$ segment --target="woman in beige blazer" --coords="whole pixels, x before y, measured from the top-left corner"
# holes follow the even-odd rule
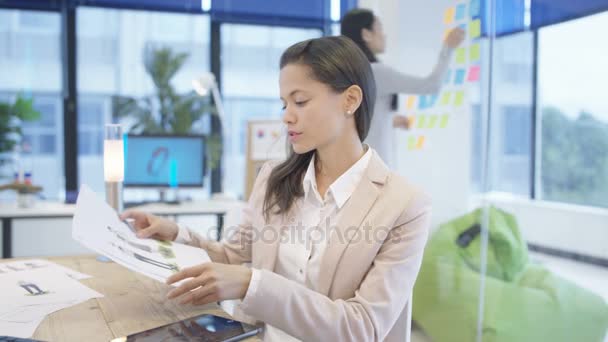
[[[242,222],[222,243],[213,242],[167,220],[140,212],[124,212],[122,218],[134,217],[139,236],[179,241],[206,249],[212,261],[180,271],[168,280],[168,284],[187,279],[167,295],[181,303],[199,305],[230,299],[241,299],[240,310],[266,325],[265,340],[282,341],[298,340],[315,341],[405,341],[407,322],[406,306],[420,267],[430,223],[430,200],[418,189],[390,170],[373,150],[362,143],[367,134],[375,99],[375,84],[370,64],[365,55],[346,37],[325,37],[298,43],[287,49],[281,57],[280,92],[284,107],[283,121],[287,126],[291,148],[290,156],[283,162],[266,164],[258,175]],[[251,268],[245,267],[242,263],[251,263]]]

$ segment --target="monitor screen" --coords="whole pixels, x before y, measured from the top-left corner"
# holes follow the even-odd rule
[[[203,185],[203,180],[205,160],[205,143],[204,136],[179,136],[157,135],[128,135],[124,142],[125,147],[125,174],[124,185],[134,187],[199,187]]]

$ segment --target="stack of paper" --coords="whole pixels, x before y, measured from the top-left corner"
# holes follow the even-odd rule
[[[121,221],[117,213],[88,187],[84,184],[80,189],[73,221],[72,236],[76,241],[98,253],[104,255],[123,266],[157,280],[163,282],[170,276],[184,268],[210,261],[209,255],[202,249],[168,241],[159,241],[151,239],[139,239],[127,224]]]
[[[93,298],[103,297],[104,296],[81,284],[77,279],[83,279],[89,276],[44,260],[27,260],[0,264],[0,309],[0,329],[1,335],[5,335],[24,338],[30,337],[38,326],[47,315],[64,308],[72,306]]]

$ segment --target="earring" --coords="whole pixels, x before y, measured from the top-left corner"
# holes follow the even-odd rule
[[[349,115],[353,114],[352,113],[352,111],[351,110],[347,110],[346,114]]]

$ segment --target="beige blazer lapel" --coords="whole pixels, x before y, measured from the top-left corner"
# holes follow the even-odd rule
[[[262,229],[258,238],[262,243],[262,247],[260,251],[264,256],[260,258],[261,262],[260,268],[272,271],[274,270],[278,253],[279,246],[281,238],[282,230],[288,228],[288,224],[293,216],[293,209],[286,215],[270,215],[268,223],[262,219],[260,225]]]
[[[390,171],[373,150],[373,155],[361,181],[342,210],[339,220],[331,234],[329,241],[322,259],[318,287],[318,291],[323,294],[328,295],[338,263],[347,246],[361,228],[361,223],[375,202],[380,193],[379,185],[384,185]]]

